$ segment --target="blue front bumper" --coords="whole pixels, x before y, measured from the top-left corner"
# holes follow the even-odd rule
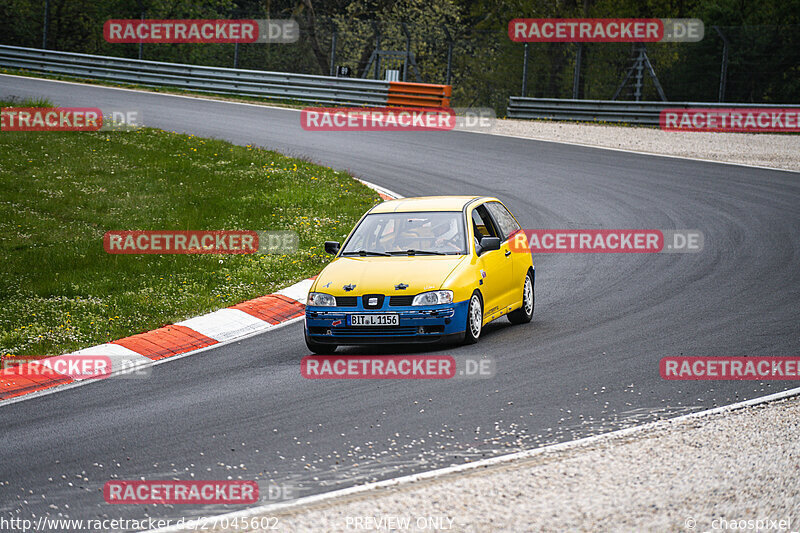
[[[305,325],[306,335],[315,342],[328,344],[347,345],[401,343],[421,343],[438,341],[448,337],[463,334],[465,327],[468,301],[428,306],[388,306],[389,297],[380,309],[365,309],[359,297],[355,307],[328,307],[308,306],[305,311]],[[348,326],[348,314],[397,314],[399,318],[399,326]]]

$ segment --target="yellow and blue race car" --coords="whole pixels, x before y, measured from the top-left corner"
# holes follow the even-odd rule
[[[484,325],[504,315],[515,325],[530,322],[533,314],[535,270],[530,253],[512,253],[508,240],[521,228],[515,218],[497,198],[470,196],[439,196],[398,199],[377,204],[363,216],[342,246],[334,241],[325,241],[325,251],[337,256],[317,277],[309,291],[305,314],[305,337],[308,348],[316,354],[332,354],[339,345],[435,342],[449,339],[469,344],[477,342]]]

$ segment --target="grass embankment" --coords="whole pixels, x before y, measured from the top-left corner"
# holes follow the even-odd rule
[[[0,277],[0,351],[4,354],[58,354],[116,339],[266,294],[317,273],[329,260],[322,249],[323,240],[342,240],[361,214],[380,200],[376,194],[346,174],[257,148],[151,129],[130,132],[0,132],[0,248],[4,262]],[[295,230],[300,236],[300,250],[290,255],[110,255],[104,251],[102,237],[107,230]],[[42,102],[13,102],[14,106],[42,106]]]

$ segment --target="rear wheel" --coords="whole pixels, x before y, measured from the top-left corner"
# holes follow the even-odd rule
[[[465,333],[464,340],[464,344],[476,344],[481,334],[483,317],[482,302],[479,294],[476,290],[472,296],[469,303],[467,313]]]
[[[521,324],[528,323],[532,320],[535,299],[533,287],[533,282],[530,270],[526,275],[523,285],[523,302],[520,308],[508,314],[509,321],[513,324]]]
[[[305,342],[307,346],[310,351],[316,354],[323,355],[334,354],[338,346],[334,344],[328,344],[320,343],[316,342],[309,338],[307,334],[304,334],[305,338]]]

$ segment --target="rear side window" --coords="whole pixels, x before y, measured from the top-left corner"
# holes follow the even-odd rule
[[[494,218],[494,219],[500,227],[499,228],[503,241],[509,238],[511,234],[520,229],[520,226],[507,209],[503,205],[498,202],[489,202],[485,204],[488,210]]]

